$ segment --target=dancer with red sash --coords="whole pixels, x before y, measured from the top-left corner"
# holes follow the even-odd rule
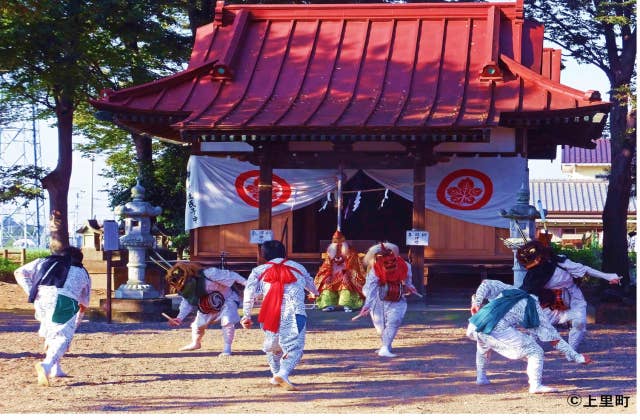
[[[270,382],[290,390],[296,389],[288,377],[302,357],[305,342],[306,328],[305,289],[315,296],[318,292],[309,273],[301,264],[287,259],[284,245],[278,240],[265,241],[261,246],[261,256],[267,262],[253,269],[247,280],[244,293],[243,310],[243,317],[240,322],[244,329],[252,327],[251,312],[256,298],[262,295],[263,299],[258,318],[265,335],[263,350],[266,354],[272,375]]]
[[[396,357],[391,351],[391,346],[407,310],[406,296],[417,292],[412,283],[412,278],[409,264],[400,257],[398,246],[388,242],[383,242],[371,247],[363,259],[368,270],[363,290],[366,300],[358,316],[370,314],[375,328],[381,338],[382,345],[376,354],[383,357]]]

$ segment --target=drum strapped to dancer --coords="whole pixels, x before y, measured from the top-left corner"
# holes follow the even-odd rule
[[[167,273],[166,278],[170,286],[171,293],[177,293],[190,303],[193,306],[197,307],[199,311],[205,314],[217,313],[221,311],[225,301],[225,295],[219,291],[208,292],[206,289],[206,282],[208,281],[203,274],[203,268],[199,263],[185,262],[177,262]]]
[[[391,345],[401,324],[407,309],[406,295],[416,292],[411,279],[411,272],[409,264],[400,257],[398,247],[394,244],[387,242],[381,242],[371,247],[364,258],[364,262],[368,269],[365,284],[363,291],[366,297],[365,303],[358,316],[353,318],[354,319],[370,314],[374,327],[381,338],[382,345],[377,352],[378,356],[389,357],[396,357],[391,351]]]
[[[571,260],[565,256],[555,254],[550,246],[539,240],[531,240],[526,242],[516,250],[516,257],[519,263],[526,268],[527,272],[520,288],[528,293],[538,296],[543,307],[546,315],[553,325],[571,323],[568,341],[572,348],[576,349],[586,334],[587,320],[587,302],[579,287],[581,279],[586,275],[603,279],[614,285],[619,285],[620,277],[615,273],[605,273]]]

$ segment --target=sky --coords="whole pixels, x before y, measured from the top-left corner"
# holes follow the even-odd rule
[[[105,166],[104,157],[97,155],[93,164],[88,157],[84,157],[78,152],[73,153],[73,166],[69,194],[69,228],[79,228],[85,221],[93,216],[100,221],[117,218],[108,206],[108,196],[105,189],[109,181],[100,175]],[[601,70],[592,65],[578,65],[574,60],[564,59],[565,67],[561,74],[561,83],[583,91],[590,90],[599,90],[603,98],[607,101],[609,85],[605,75]],[[40,121],[37,128],[41,149],[41,166],[54,168],[57,160],[57,131],[46,122]],[[553,160],[529,160],[530,179],[562,179],[568,176],[560,171],[560,154],[556,154],[557,158]],[[49,210],[48,202],[45,202],[43,214],[45,219],[40,222],[45,223]],[[73,142],[82,141],[82,138],[75,138]]]

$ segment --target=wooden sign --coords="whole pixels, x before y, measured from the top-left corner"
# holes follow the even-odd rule
[[[118,225],[116,221],[112,220],[105,220],[103,226],[103,251],[116,251],[120,249],[119,238]]]
[[[413,246],[428,246],[429,242],[429,232],[426,231],[410,230],[406,232],[406,245]]]
[[[250,233],[250,240],[249,242],[253,244],[261,244],[264,242],[269,240],[273,240],[273,232],[270,230],[251,230]]]

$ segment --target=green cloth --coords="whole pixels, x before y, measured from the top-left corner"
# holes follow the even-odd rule
[[[522,290],[518,289],[507,289],[502,292],[502,296],[490,302],[479,310],[478,312],[469,319],[469,322],[475,325],[478,331],[489,335],[496,325],[515,304],[523,299],[527,299],[523,322],[520,324],[525,328],[534,328],[540,325],[539,319],[534,298]]]
[[[335,307],[348,307],[351,309],[357,309],[361,308],[364,302],[358,294],[345,289],[339,292],[326,290],[322,291],[316,300],[316,305],[320,310],[330,306]]]
[[[206,286],[206,279],[201,275],[197,277],[191,277],[186,281],[182,290],[179,294],[190,304],[193,306],[198,306],[199,301],[200,297],[207,295]]]
[[[320,294],[316,299],[316,304],[319,309],[323,309],[330,306],[334,307],[338,305],[338,293],[334,291],[327,290],[323,290]]]
[[[79,310],[79,305],[76,300],[60,294],[58,294],[56,304],[52,318],[52,321],[56,323],[63,324],[67,322],[74,317]]]
[[[340,292],[338,305],[344,307],[348,307],[351,309],[359,309],[363,306],[364,302],[362,298],[356,293],[346,289],[341,291]]]

